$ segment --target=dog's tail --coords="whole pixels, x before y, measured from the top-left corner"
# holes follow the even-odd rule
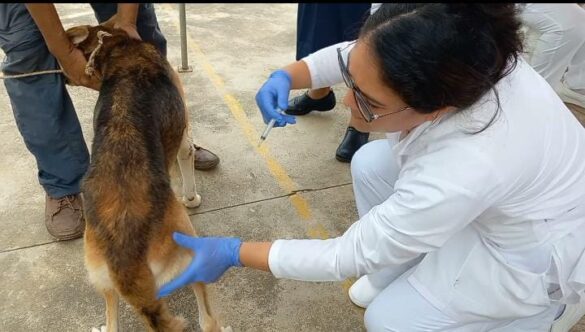
[[[110,271],[120,293],[127,302],[134,307],[137,312],[144,320],[151,331],[183,331],[185,327],[185,321],[183,318],[172,316],[165,301],[156,299],[156,289],[155,280],[150,268],[146,262],[142,262],[132,266],[128,266],[122,270],[114,271]]]

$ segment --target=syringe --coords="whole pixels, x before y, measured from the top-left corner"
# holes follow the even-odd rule
[[[267,126],[261,136],[258,145],[258,147],[260,147],[267,137],[270,131],[274,126],[276,122],[276,118],[275,120],[274,118],[270,120]],[[284,112],[280,109],[277,108],[277,112],[281,114],[284,114]]]

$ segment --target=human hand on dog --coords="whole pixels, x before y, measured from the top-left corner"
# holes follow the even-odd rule
[[[87,63],[82,51],[78,50],[68,37],[62,26],[60,19],[54,4],[48,3],[42,4],[28,3],[25,6],[42,34],[48,49],[55,57],[59,63],[69,81],[72,85],[79,85],[91,88],[98,91],[102,83],[96,78],[92,78],[85,73],[85,67]]]
[[[125,31],[128,35],[130,37],[138,40],[142,40],[137,30],[136,22],[139,9],[139,5],[135,3],[119,3],[118,6],[117,13],[115,14],[106,21],[101,23],[102,26],[104,26]]]
[[[65,75],[69,80],[72,85],[78,85],[87,87],[99,91],[102,82],[94,76],[87,75],[85,71],[87,61],[84,56],[82,51],[71,45],[71,49],[69,51],[62,54],[57,54],[56,57]]]
[[[114,26],[115,29],[120,29],[126,32],[127,33],[129,37],[134,38],[132,39],[142,40],[138,32],[137,33],[137,28],[136,24],[129,23],[125,22],[117,22]]]
[[[262,114],[265,124],[269,123],[271,119],[276,119],[275,127],[282,127],[287,125],[285,124],[295,124],[296,120],[294,116],[287,115],[279,113],[276,109],[277,107],[284,111],[288,108],[288,99],[291,86],[291,77],[285,70],[277,70],[270,75],[270,77],[259,90],[256,96],[256,102]]]
[[[230,267],[234,266],[241,267],[240,256],[240,247],[242,243],[239,238],[217,237],[193,237],[185,235],[181,233],[175,232],[173,238],[177,244],[185,248],[190,249],[196,254],[190,264],[183,273],[173,280],[161,287],[158,294],[158,298],[164,297],[170,294],[177,289],[194,282],[200,282],[209,283],[214,282],[222,276]]]
[[[129,37],[139,40],[142,40],[140,36],[137,31],[137,25],[136,25],[139,9],[139,4],[135,3],[118,3],[117,8],[117,12],[115,15],[114,28],[123,30],[127,33]]]

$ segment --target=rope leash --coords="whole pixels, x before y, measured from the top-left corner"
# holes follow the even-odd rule
[[[96,73],[94,66],[94,63],[95,57],[103,45],[103,38],[107,36],[108,37],[112,36],[111,34],[104,31],[98,31],[97,34],[98,41],[98,45],[91,54],[89,59],[86,65],[85,72],[88,76],[94,76]]]
[[[88,76],[92,76],[96,74],[94,66],[94,62],[96,54],[97,54],[103,45],[103,38],[107,36],[113,36],[105,31],[98,31],[97,34],[98,41],[98,45],[91,54],[89,59],[86,65],[85,72]],[[54,74],[63,73],[63,69],[55,69],[53,70],[46,70],[28,73],[9,75],[0,75],[0,79],[12,79],[21,78],[40,75],[50,74]]]
[[[6,79],[21,78],[25,77],[41,75],[48,74],[63,73],[63,70],[57,69],[53,70],[47,70],[34,72],[21,74],[9,75],[0,75],[0,79]]]

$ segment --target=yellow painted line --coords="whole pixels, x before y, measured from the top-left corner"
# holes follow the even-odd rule
[[[255,128],[247,116],[238,100],[225,89],[225,85],[223,79],[218,75],[197,43],[191,37],[187,31],[186,36],[188,43],[188,47],[193,49],[197,63],[202,67],[204,71],[224,100],[248,141],[254,148],[257,153],[263,158],[269,170],[278,183],[281,188],[288,192],[292,192],[298,188],[293,180],[289,177],[285,170],[276,159],[272,156],[266,143],[259,148],[257,146],[260,135]],[[297,193],[288,197],[294,207],[299,217],[304,221],[312,221],[312,215],[310,206],[307,200]],[[318,239],[326,239],[332,237],[325,227],[319,223],[313,221],[309,225],[306,233],[309,238]],[[341,286],[346,294],[356,278],[348,278],[342,282]],[[163,4],[165,11],[170,12],[176,10],[168,4]],[[178,32],[180,30],[180,26],[177,19],[172,19]]]
[[[240,127],[249,143],[253,146],[255,150],[264,160],[269,170],[281,188],[290,193],[297,189],[296,185],[279,162],[272,156],[266,143],[259,148],[257,146],[259,140],[260,134],[248,118],[239,101],[225,89],[225,85],[223,79],[218,75],[197,43],[196,43],[187,32],[188,46],[193,50],[197,63],[200,64],[207,76],[211,81],[216,89],[223,98],[230,111]],[[306,199],[299,194],[295,193],[289,197],[290,200],[300,218],[305,221],[311,221],[312,215],[310,206]],[[310,225],[307,232],[310,237],[315,238],[328,238],[330,237],[323,225],[317,223]],[[171,12],[175,10],[168,4],[164,4],[165,11]],[[180,30],[178,19],[172,19],[178,32]]]

